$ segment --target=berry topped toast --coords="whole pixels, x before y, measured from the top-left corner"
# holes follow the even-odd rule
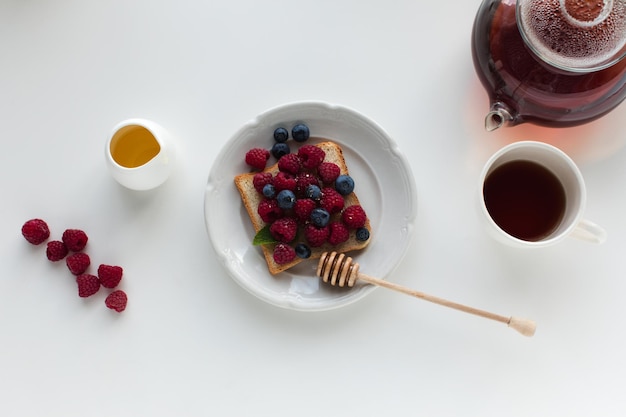
[[[334,142],[326,141],[311,145],[303,145],[295,152],[282,155],[275,164],[260,171],[237,175],[234,181],[256,233],[254,243],[261,246],[270,274],[276,274],[292,267],[307,259],[319,258],[323,252],[330,251],[346,252],[365,248],[369,244],[371,228],[370,223],[354,191],[354,180],[350,177],[341,147]],[[246,158],[248,164],[259,170],[270,156],[257,148],[250,151]]]

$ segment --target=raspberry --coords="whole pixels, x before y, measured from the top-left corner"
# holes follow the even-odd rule
[[[68,249],[62,241],[54,240],[47,243],[46,254],[49,261],[56,262],[62,260],[68,253]]]
[[[66,258],[66,263],[71,273],[75,275],[80,275],[84,273],[90,265],[90,259],[87,254],[82,252],[78,252],[71,255]]]
[[[321,180],[325,183],[329,184],[334,182],[340,174],[340,170],[339,166],[334,163],[330,162],[322,162],[318,168],[318,174]]]
[[[356,229],[364,226],[366,219],[366,215],[364,209],[359,205],[353,205],[346,208],[342,214],[342,219],[345,224],[350,228]]]
[[[285,217],[275,221],[270,227],[270,232],[272,236],[279,242],[288,243],[294,240],[297,232],[297,223],[295,219],[289,217]]]
[[[260,148],[253,148],[248,151],[245,156],[245,162],[253,168],[260,170],[264,169],[268,160],[270,156],[270,152],[266,149]]]
[[[349,231],[347,227],[344,223],[340,222],[331,222],[329,225],[330,233],[328,238],[328,242],[332,245],[337,245],[344,242],[348,240],[349,236]]]
[[[327,187],[322,190],[322,196],[320,202],[321,207],[327,210],[331,214],[340,212],[344,206],[344,198],[334,188]]]
[[[295,179],[296,181],[296,186],[295,190],[296,194],[301,197],[305,196],[306,190],[310,185],[314,185],[319,187],[319,181],[315,175],[308,173],[302,172],[297,175]]]
[[[290,153],[281,157],[278,162],[278,167],[280,171],[289,173],[295,175],[299,173],[301,169],[301,161],[297,154]]]
[[[298,151],[298,155],[301,161],[303,168],[308,169],[313,169],[318,167],[325,158],[325,152],[320,148],[316,146],[312,145],[303,145]]]
[[[118,312],[118,313],[124,311],[127,305],[127,296],[125,292],[121,290],[115,290],[108,295],[105,300],[105,305],[109,308]]]
[[[311,224],[307,224],[304,228],[304,235],[311,247],[318,247],[324,244],[328,238],[330,231],[328,225],[324,227],[319,228]]]
[[[62,239],[69,251],[79,252],[87,245],[88,238],[84,231],[77,229],[68,229],[63,232]]]
[[[76,277],[76,281],[78,286],[78,295],[81,297],[88,297],[98,292],[100,288],[100,283],[97,277],[93,275],[89,274],[81,274]]]
[[[296,219],[300,222],[303,223],[309,220],[312,211],[316,206],[315,200],[307,199],[297,199],[294,205],[294,211]]]
[[[294,260],[296,256],[295,250],[290,246],[284,243],[279,243],[274,247],[273,257],[274,261],[278,264],[285,264],[290,262]]]
[[[34,245],[38,245],[42,243],[49,238],[50,234],[49,228],[45,221],[38,219],[31,219],[24,223],[21,230],[22,234],[26,240],[30,243]]]
[[[283,216],[283,212],[278,205],[277,201],[274,199],[263,199],[259,204],[257,211],[262,220],[267,223],[272,223]]]
[[[98,267],[97,275],[98,273],[98,278],[102,286],[106,288],[114,288],[118,285],[122,278],[123,273],[123,269],[121,267],[102,264]]]
[[[274,183],[273,183],[276,192],[281,192],[279,191],[286,190],[295,191],[297,183],[295,177],[291,174],[283,172],[278,172],[274,178]]]
[[[274,183],[273,182],[273,177],[271,173],[267,172],[259,172],[261,173],[256,173],[253,177],[253,185],[256,190],[260,193],[262,193],[265,185]]]

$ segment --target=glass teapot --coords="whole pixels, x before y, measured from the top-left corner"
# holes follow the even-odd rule
[[[492,131],[506,125],[510,126],[526,122],[555,127],[579,125],[598,118],[612,110],[626,98],[626,4],[625,0],[483,0],[474,22],[472,38],[472,52],[475,69],[489,96],[490,108],[485,120],[486,130]]]

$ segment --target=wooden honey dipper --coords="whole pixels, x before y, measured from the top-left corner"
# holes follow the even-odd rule
[[[533,336],[537,325],[531,320],[503,316],[453,302],[433,296],[414,290],[380,279],[359,272],[359,264],[353,261],[353,259],[342,253],[332,252],[324,252],[321,256],[318,265],[316,273],[323,281],[334,286],[345,287],[343,286],[353,287],[357,280],[380,286],[422,299],[430,302],[500,322],[528,337]]]

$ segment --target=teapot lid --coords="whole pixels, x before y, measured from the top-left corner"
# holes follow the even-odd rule
[[[626,57],[626,0],[517,0],[516,18],[520,32],[529,48],[540,58],[549,64],[561,69],[574,72],[588,72],[606,68]]]

